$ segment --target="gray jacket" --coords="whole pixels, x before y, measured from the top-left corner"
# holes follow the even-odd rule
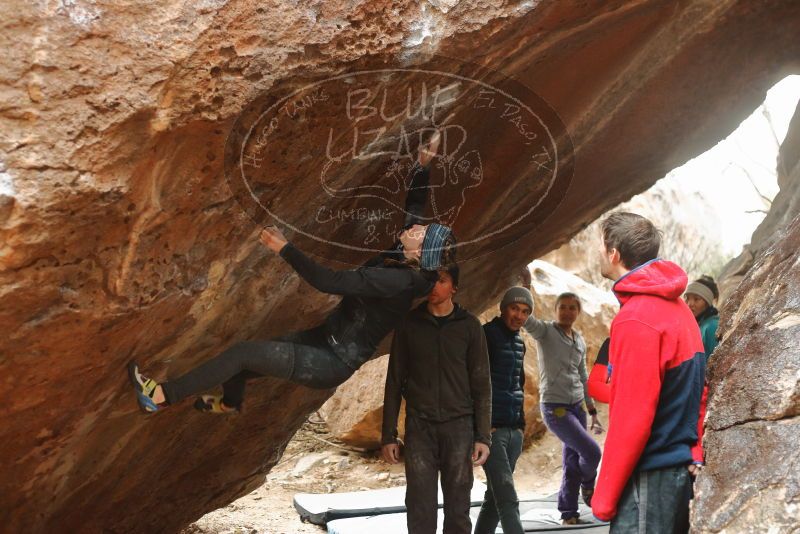
[[[573,330],[574,339],[566,336],[554,321],[541,321],[531,315],[523,327],[536,339],[540,384],[540,402],[547,403],[575,404],[585,400],[588,409],[592,410],[595,406],[588,394],[587,383],[588,375],[586,367],[586,344],[580,333]]]

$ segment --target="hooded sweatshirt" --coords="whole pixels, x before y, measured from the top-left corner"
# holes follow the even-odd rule
[[[691,311],[681,298],[688,281],[686,273],[673,262],[655,259],[629,272],[615,283],[614,290],[622,308],[611,324],[609,356],[611,369],[611,385],[609,425],[602,464],[592,502],[593,514],[600,519],[609,520],[616,515],[619,498],[627,482],[635,470],[644,471],[703,462],[701,398],[704,392],[705,354],[697,323]]]
[[[423,303],[408,314],[395,330],[390,354],[385,388],[382,433],[382,444],[396,443],[397,425],[401,396],[405,398],[407,415],[438,423],[469,415],[474,416],[475,440],[491,445],[490,421],[491,417],[491,383],[486,340],[479,319],[456,304],[452,314],[440,321],[427,310],[427,303]]]

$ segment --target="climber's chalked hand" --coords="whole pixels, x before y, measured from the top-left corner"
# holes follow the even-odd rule
[[[260,233],[259,238],[262,244],[277,254],[279,253],[288,242],[281,230],[274,226],[267,226]]]

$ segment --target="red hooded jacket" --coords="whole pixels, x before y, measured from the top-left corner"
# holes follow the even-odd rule
[[[610,520],[616,515],[618,499],[635,469],[642,471],[703,462],[703,453],[701,443],[704,405],[705,354],[698,325],[691,311],[681,298],[688,281],[686,273],[673,262],[655,259],[629,272],[615,283],[614,291],[622,306],[611,327],[609,357],[611,384],[609,423],[602,464],[592,502],[593,515],[603,520]]]

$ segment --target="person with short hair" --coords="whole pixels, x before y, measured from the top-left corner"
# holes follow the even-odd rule
[[[520,534],[524,532],[520,517],[518,496],[514,485],[513,474],[518,459],[521,454],[525,424],[524,399],[524,359],[526,348],[519,331],[526,322],[533,309],[533,297],[525,287],[512,287],[506,291],[500,303],[500,315],[482,326],[487,340],[492,386],[492,435],[490,455],[483,467],[487,482],[487,488],[475,528],[475,534],[490,534],[495,532],[498,522],[502,525],[503,532],[509,534]]]
[[[564,525],[573,525],[581,523],[579,509],[579,493],[587,505],[591,505],[598,465],[601,457],[600,447],[587,431],[587,411],[591,418],[593,427],[598,425],[596,408],[588,392],[588,375],[586,365],[586,344],[580,333],[573,328],[582,307],[580,299],[575,293],[565,292],[557,297],[555,305],[556,321],[543,321],[531,316],[524,327],[536,339],[539,370],[540,405],[545,424],[562,442],[562,481],[558,496],[558,507]]]
[[[657,258],[662,237],[650,220],[632,213],[617,212],[610,215],[602,222],[602,241],[599,248],[602,276],[615,281],[613,289],[622,307],[611,324],[609,355],[611,377],[610,414],[602,464],[592,500],[592,511],[597,518],[611,522],[610,531],[616,533],[670,534],[688,531],[689,502],[692,495],[692,476],[703,462],[702,437],[705,354],[698,326],[688,306],[681,298],[688,281],[686,273],[675,263]]]
[[[716,332],[719,324],[719,313],[713,302],[719,297],[719,290],[713,278],[707,275],[703,275],[699,279],[692,282],[688,285],[684,296],[686,302],[696,319],[700,329],[706,356],[710,358],[718,343]]]
[[[490,447],[491,386],[486,341],[479,319],[451,300],[457,291],[459,274],[457,266],[452,265],[439,271],[439,279],[429,294],[427,302],[412,310],[395,330],[391,348],[385,387],[382,432],[382,454],[385,461],[393,464],[399,462],[399,446],[397,440],[397,421],[402,397],[406,402],[405,464],[407,484],[406,499],[408,532],[415,534],[432,534],[436,533],[438,502],[437,480],[441,474],[444,515],[443,533],[448,534],[470,534],[472,527],[469,511],[474,466],[483,465],[489,454]]]

